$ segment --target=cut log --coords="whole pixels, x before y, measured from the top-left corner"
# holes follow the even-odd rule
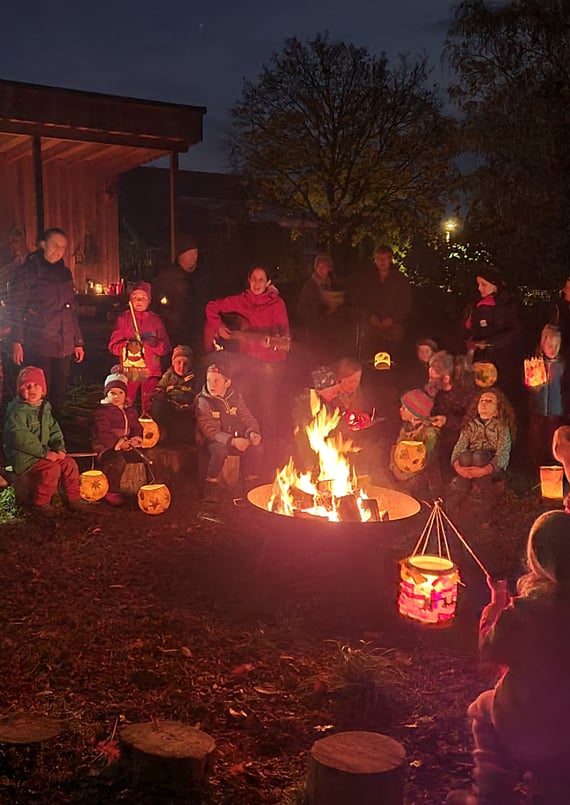
[[[125,726],[119,732],[121,760],[130,778],[131,784],[137,788],[148,787],[167,791],[176,796],[184,796],[206,783],[212,767],[215,748],[215,741],[211,736],[200,730],[177,721],[157,721]]]
[[[307,785],[307,805],[403,805],[405,766],[405,750],[401,744],[385,735],[363,731],[337,733],[315,742],[310,751]]]
[[[230,490],[234,489],[238,486],[240,474],[240,456],[228,455],[225,459],[223,467],[219,477],[219,480]]]
[[[146,466],[142,461],[135,463],[127,463],[121,477],[120,486],[120,492],[128,496],[135,496],[142,485],[148,483],[147,477]]]
[[[370,516],[370,521],[375,522],[380,522],[381,518],[377,499],[371,498],[365,498],[361,501],[363,509],[369,512]]]
[[[292,499],[293,507],[300,509],[311,509],[314,505],[313,495],[306,492],[296,487],[291,487],[289,491]]]
[[[196,447],[189,445],[182,445],[174,447],[169,447],[160,445],[147,451],[148,457],[152,459],[153,463],[153,470],[158,478],[169,477],[173,477],[182,473],[187,474],[191,472],[196,472],[197,466],[197,451]]]
[[[361,522],[362,518],[355,495],[347,495],[342,497],[338,498],[337,505],[337,509],[340,522]]]
[[[0,716],[0,744],[25,745],[37,744],[49,741],[58,737],[60,733],[60,724],[44,716],[20,714],[11,714],[4,716]]]

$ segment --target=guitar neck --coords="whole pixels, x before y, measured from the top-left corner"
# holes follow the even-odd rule
[[[250,330],[233,330],[230,335],[231,339],[240,342],[252,342],[260,344],[268,349],[283,351],[290,351],[291,341],[290,336],[275,336]]]

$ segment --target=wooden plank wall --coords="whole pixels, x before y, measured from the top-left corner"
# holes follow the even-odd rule
[[[77,164],[67,168],[62,161],[55,160],[45,165],[43,174],[45,218],[46,227],[59,226],[68,234],[68,248],[65,259],[73,274],[77,293],[84,293],[88,279],[105,286],[118,281],[120,274],[119,255],[118,206],[115,180],[93,166]],[[32,159],[30,153],[12,162],[0,155],[0,266],[34,249],[36,240],[35,207]]]

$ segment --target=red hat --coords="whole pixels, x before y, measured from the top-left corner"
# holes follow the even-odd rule
[[[141,291],[145,293],[150,301],[152,297],[152,291],[151,284],[145,281],[138,281],[130,293],[130,298],[137,291]]]
[[[41,388],[43,397],[47,392],[47,385],[44,371],[40,368],[33,366],[27,366],[20,371],[17,378],[17,385],[18,393],[22,392],[22,389],[31,383],[36,384]]]
[[[418,419],[429,419],[433,408],[434,401],[430,395],[425,391],[421,389],[414,389],[404,393],[401,398],[401,403],[412,415]]]

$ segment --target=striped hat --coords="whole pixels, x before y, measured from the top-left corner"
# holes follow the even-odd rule
[[[430,395],[425,391],[421,389],[414,389],[404,393],[401,398],[401,403],[415,418],[425,420],[430,417],[433,407],[434,401]]]

